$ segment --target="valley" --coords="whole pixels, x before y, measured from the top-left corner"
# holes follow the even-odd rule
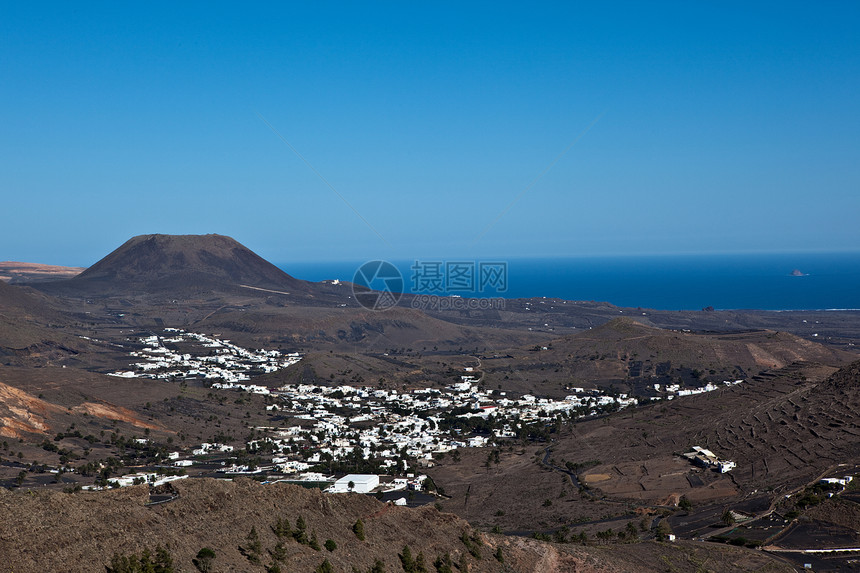
[[[695,570],[696,559],[730,554],[735,562],[779,570],[828,530],[845,536],[835,550],[852,544],[857,515],[852,483],[827,490],[821,479],[860,475],[860,421],[856,417],[860,372],[854,344],[860,335],[856,311],[734,311],[668,312],[553,299],[505,300],[503,308],[418,310],[407,295],[390,311],[371,311],[357,304],[348,283],[308,283],[289,276],[226,236],[155,236],[136,237],[76,277],[41,281],[38,274],[0,285],[0,481],[8,511],[28,513],[27,491],[80,512],[81,504],[136,500],[116,518],[142,520],[154,527],[182,527],[170,508],[217,490],[229,496],[315,496],[303,515],[321,532],[329,503],[345,503],[350,518],[394,511],[370,496],[407,505],[392,514],[402,528],[414,515],[441,528],[436,546],[392,531],[388,535],[434,559],[446,552],[466,556],[468,570],[507,570],[498,562],[468,556],[471,545],[458,540],[466,528],[493,552],[501,546],[516,571],[540,570],[541,559],[569,560],[574,571],[625,570],[626,560],[675,559],[676,570]],[[199,546],[218,543],[232,567],[264,568],[228,548],[242,544],[235,531],[215,538],[190,529],[177,541],[155,533],[189,568]],[[353,473],[380,475],[380,488],[369,495],[313,493]],[[101,542],[100,559],[106,564],[115,552],[138,552],[148,548],[130,538]],[[356,549],[349,559],[327,555],[335,570],[373,566],[372,552]],[[735,465],[722,473],[683,456],[695,446]],[[282,562],[313,569],[314,553],[296,553]],[[39,566],[0,537],[23,571]],[[839,570],[847,561],[838,554],[820,557],[822,570]],[[391,569],[401,558],[380,545],[375,550]],[[82,546],[66,543],[58,554],[71,559]],[[165,509],[152,509],[140,501],[150,495]]]

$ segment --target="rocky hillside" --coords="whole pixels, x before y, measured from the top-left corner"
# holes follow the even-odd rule
[[[422,570],[417,563],[423,562],[425,571],[606,572],[648,570],[668,562],[679,571],[687,571],[699,559],[718,563],[710,553],[728,551],[724,562],[757,569],[770,560],[749,551],[722,548],[677,546],[647,543],[614,548],[561,546],[528,539],[479,533],[453,514],[441,513],[431,506],[415,509],[386,505],[364,495],[332,495],[285,484],[262,485],[251,481],[182,480],[173,484],[175,500],[151,506],[148,485],[98,493],[29,492],[0,490],[0,509],[5,518],[0,533],[0,552],[8,569],[19,573],[51,571],[82,572],[104,571],[114,556],[129,557],[149,550],[154,557],[159,547],[167,550],[177,571],[266,571],[368,571],[381,563],[385,571]],[[362,522],[363,535],[356,534],[356,522]],[[204,548],[212,550],[207,559],[200,551]]]

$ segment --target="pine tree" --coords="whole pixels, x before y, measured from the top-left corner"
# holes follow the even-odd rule
[[[453,573],[453,563],[451,558],[450,553],[446,553],[444,558],[438,556],[434,562],[434,566],[437,570],[437,573]]]
[[[411,551],[408,545],[405,545],[402,552],[399,556],[405,573],[414,573],[414,562],[412,556]]]
[[[628,534],[631,538],[635,540],[637,537],[638,539],[639,532],[637,526],[631,521],[632,522],[628,522],[626,527]]]
[[[252,563],[259,564],[262,550],[262,546],[255,526],[253,526],[246,538],[246,543],[239,548],[241,553]]]
[[[415,573],[428,573],[423,552],[419,552],[414,562],[414,569]]]
[[[302,516],[299,516],[296,522],[296,527],[293,535],[296,541],[301,544],[308,544],[309,541],[307,536],[306,527],[307,529],[306,523]]]
[[[172,557],[168,551],[162,547],[157,546],[155,558],[149,549],[145,549],[139,558],[136,554],[125,556],[117,554],[112,555],[111,563],[106,567],[107,573],[174,573],[173,561]]]
[[[280,540],[291,535],[291,531],[289,521],[288,519],[279,517],[275,523],[271,528],[273,532]]]

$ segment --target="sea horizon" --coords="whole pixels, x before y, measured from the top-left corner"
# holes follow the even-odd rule
[[[444,296],[520,298],[557,298],[566,300],[607,302],[618,306],[659,310],[699,310],[710,307],[716,310],[860,310],[860,252],[842,252],[820,253],[798,253],[709,254],[705,255],[658,255],[482,258],[476,259],[395,259],[389,261],[402,273],[404,292]],[[329,280],[353,281],[357,270],[368,261],[280,262],[277,267],[297,278],[314,282]],[[497,265],[496,272],[505,272],[504,283],[479,285],[481,264],[486,266]],[[473,283],[455,283],[453,288],[445,288],[445,269],[473,272]],[[440,282],[427,281],[427,269],[439,272]]]

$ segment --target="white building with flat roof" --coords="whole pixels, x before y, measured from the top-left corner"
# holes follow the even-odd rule
[[[348,474],[335,482],[331,487],[325,490],[331,493],[345,493],[349,492],[362,493],[368,493],[379,486],[379,476],[371,474]]]

